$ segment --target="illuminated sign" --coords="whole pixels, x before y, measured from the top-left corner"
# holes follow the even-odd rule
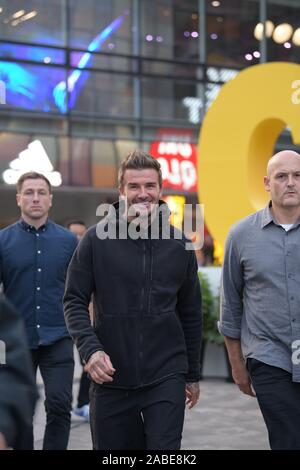
[[[224,245],[230,226],[238,220],[264,207],[269,199],[263,184],[268,159],[272,156],[277,139],[285,128],[289,127],[294,144],[300,144],[300,105],[296,95],[298,82],[300,78],[300,65],[291,63],[275,62],[253,66],[240,72],[235,78],[223,86],[218,96],[209,109],[203,122],[200,135],[198,163],[202,166],[199,175],[199,193],[201,202],[205,205],[205,222],[214,238]]]
[[[19,153],[18,157],[10,162],[10,168],[3,172],[3,179],[6,184],[16,184],[21,175],[27,172],[34,171],[42,174],[46,176],[50,182],[52,186],[60,186],[62,183],[62,178],[60,173],[56,171],[53,171],[53,166],[42,144],[38,139],[29,144],[27,149]]]
[[[197,173],[196,169],[197,153],[195,145],[185,142],[170,142],[158,141],[151,144],[150,152],[152,156],[156,158],[161,165],[162,174],[164,187],[185,191],[193,192],[197,191]]]

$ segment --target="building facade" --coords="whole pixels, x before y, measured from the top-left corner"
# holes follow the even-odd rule
[[[74,217],[84,218],[88,224],[96,223],[96,205],[117,199],[117,167],[128,152],[140,147],[158,157],[162,165],[167,195],[183,196],[187,202],[197,202],[196,147],[202,121],[208,108],[224,83],[231,79],[243,68],[269,61],[283,61],[300,62],[300,0],[92,0],[26,0],[0,0],[0,226],[4,226],[16,219],[18,213],[15,203],[15,182],[19,174],[34,161],[38,169],[47,171],[56,189],[52,217],[61,223]],[[278,147],[292,146],[288,129],[278,138]]]

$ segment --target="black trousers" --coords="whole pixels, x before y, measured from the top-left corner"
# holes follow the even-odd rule
[[[74,369],[73,346],[73,341],[69,338],[64,338],[51,345],[47,346],[41,346],[37,349],[31,350],[35,373],[38,366],[44,383],[45,391],[46,427],[44,436],[43,445],[43,450],[64,450],[67,448],[70,430],[72,402],[72,389]],[[28,440],[28,448],[33,450],[33,426],[29,433]]]
[[[80,408],[85,405],[89,405],[89,390],[91,381],[90,380],[88,373],[84,371],[84,369],[83,368],[80,380],[78,396],[77,401],[77,407]],[[79,356],[82,366],[84,366],[84,364],[80,357],[81,356]]]
[[[247,364],[253,386],[256,392],[259,405],[268,430],[270,446],[272,450],[300,450],[300,383],[292,382],[292,378],[291,374],[282,369],[268,365],[255,359],[247,359]]]
[[[185,380],[183,375],[176,375],[154,385],[145,387],[135,390],[124,390],[109,388],[92,382],[90,393],[90,415],[93,446],[94,450],[136,450],[140,449],[171,450],[179,450],[181,443],[185,406]]]

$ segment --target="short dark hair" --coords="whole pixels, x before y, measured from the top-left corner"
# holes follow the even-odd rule
[[[44,180],[47,184],[49,189],[50,194],[52,194],[52,187],[48,179],[42,174],[37,172],[31,171],[32,172],[23,173],[25,174],[21,175],[17,182],[17,193],[19,193],[21,192],[24,181],[30,179],[40,179]]]
[[[68,221],[65,226],[69,229],[71,225],[75,224],[77,225],[81,225],[85,227],[86,227],[86,225],[84,221],[78,219],[74,219],[69,221]]]
[[[118,182],[119,188],[122,187],[125,171],[129,169],[136,169],[140,170],[145,169],[152,169],[156,170],[158,174],[159,183],[160,189],[162,186],[162,177],[161,166],[159,162],[154,158],[150,155],[140,150],[135,150],[129,153],[123,162],[121,163],[118,174]]]

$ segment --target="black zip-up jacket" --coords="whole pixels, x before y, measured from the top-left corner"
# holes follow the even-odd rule
[[[185,373],[187,382],[195,382],[199,380],[200,353],[202,324],[200,285],[197,273],[197,264],[194,251],[186,250],[187,240],[183,235],[180,240],[174,238],[179,232],[170,225],[171,239],[163,239],[161,230],[158,239],[109,239],[99,239],[99,233],[114,226],[109,216],[89,229],[77,248],[69,265],[64,302],[66,324],[83,360],[87,362],[91,355],[98,350],[103,350],[108,354],[116,371],[111,382],[106,386],[126,389],[137,388],[157,382],[175,373]],[[94,324],[91,328],[88,307],[92,294],[94,307]],[[118,218],[116,226],[119,227],[121,223]]]

